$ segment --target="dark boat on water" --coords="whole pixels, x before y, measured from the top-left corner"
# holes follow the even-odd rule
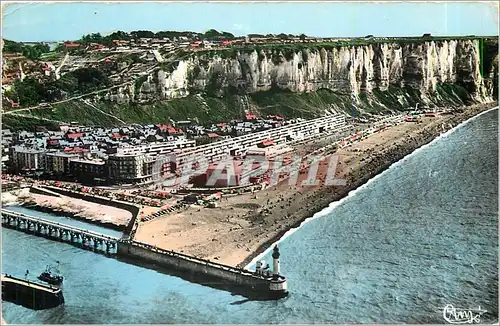
[[[63,281],[63,276],[52,273],[52,272],[49,266],[48,266],[45,272],[41,273],[38,277],[38,279],[45,282],[49,284],[56,285],[61,285]]]

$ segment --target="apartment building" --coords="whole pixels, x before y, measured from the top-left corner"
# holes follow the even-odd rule
[[[152,172],[154,160],[152,156],[143,154],[131,153],[127,154],[115,154],[108,157],[107,163],[109,170],[108,176],[111,182],[124,184],[133,183],[138,183],[150,181],[152,178]]]
[[[196,146],[196,141],[192,140],[188,140],[183,138],[180,138],[175,141],[169,142],[165,142],[151,143],[143,145],[133,146],[125,146],[113,148],[107,151],[109,154],[132,155],[138,155],[145,154],[153,156],[170,153],[177,149],[184,149],[194,147]]]
[[[72,159],[76,159],[80,156],[76,154],[70,154],[62,152],[49,152],[45,154],[45,160],[44,172],[51,174],[70,174],[70,163]]]
[[[302,121],[297,123],[268,130],[245,135],[223,140],[184,151],[177,155],[177,166],[182,166],[187,156],[202,156],[208,159],[209,163],[218,161],[227,155],[236,156],[243,156],[249,148],[256,146],[260,142],[267,139],[271,139],[275,145],[305,140],[316,137],[323,134],[328,134],[338,132],[349,127],[345,116],[340,114],[334,114],[315,119]]]
[[[71,174],[79,180],[86,182],[86,181],[93,182],[99,179],[103,179],[107,177],[109,172],[107,164],[104,160],[94,159],[74,159],[70,161],[70,168]]]
[[[21,146],[13,146],[10,150],[10,166],[12,170],[16,173],[23,172],[31,172],[40,171],[44,169],[45,165],[45,150],[41,149],[26,148]]]

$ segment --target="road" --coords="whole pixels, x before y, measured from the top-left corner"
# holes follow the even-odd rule
[[[161,63],[162,62],[164,61],[163,57],[161,55],[158,50],[154,50],[152,51],[155,56],[156,60]]]
[[[84,98],[89,96],[94,95],[105,92],[128,85],[135,83],[135,78],[131,80],[117,85],[116,85],[103,89],[95,91],[81,95],[75,96],[64,100],[48,103],[38,104],[40,105],[25,108],[21,108],[13,110],[6,111],[2,111],[2,115],[13,114],[21,112],[33,110],[38,109],[48,108],[52,108],[52,106],[65,103]],[[158,62],[146,70],[138,74],[138,76],[146,75],[150,73],[159,66]],[[190,55],[186,53],[186,55],[180,58],[174,58],[170,57],[168,61],[170,64],[176,61],[181,60]],[[180,49],[169,52],[173,55]]]
[[[50,108],[55,105],[61,104],[84,98],[88,96],[95,95],[104,92],[127,85],[131,84],[135,82],[135,79],[127,82],[120,84],[112,86],[108,88],[95,91],[81,95],[72,97],[68,99],[63,100],[49,103],[46,103],[32,107],[16,109],[16,110],[5,111],[1,114],[5,115],[10,114],[14,114],[20,112],[33,110],[35,109]],[[144,72],[147,74],[158,66],[156,65],[149,69],[151,70]]]
[[[83,99],[80,100],[89,106],[93,108],[99,112],[110,117],[115,119],[121,123],[125,125],[126,125],[126,122],[113,115],[103,111],[90,103],[90,101]]]
[[[66,53],[66,54],[60,65],[55,71],[56,79],[59,79],[60,78],[60,74],[59,73],[61,69],[69,58],[69,53]]]
[[[54,120],[37,116],[23,114],[17,113],[12,113],[11,115],[16,117],[23,118],[28,118],[40,120],[50,122],[61,124],[65,124],[66,123],[62,121]]]

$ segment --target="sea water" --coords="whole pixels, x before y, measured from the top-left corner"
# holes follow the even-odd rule
[[[250,301],[230,293],[191,283],[178,278],[128,264],[68,245],[7,229],[2,230],[2,272],[22,276],[30,269],[29,278],[35,278],[47,265],[57,261],[65,278],[63,288],[66,305],[43,311],[33,311],[7,302],[3,304],[3,316],[7,323],[297,323],[444,323],[443,308],[450,303],[457,308],[487,310],[481,317],[481,322],[495,322],[498,318],[498,138],[498,109],[475,118],[399,162],[341,202],[325,210],[280,241],[281,271],[288,277],[290,296],[286,299],[268,302]],[[93,225],[81,226],[94,231]],[[263,257],[270,262],[270,252]],[[31,210],[30,215],[43,215]]]

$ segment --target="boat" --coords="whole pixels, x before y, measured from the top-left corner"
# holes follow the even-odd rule
[[[38,277],[38,279],[52,285],[58,285],[62,284],[63,280],[63,276],[52,273],[50,266],[47,266],[47,268],[45,272],[41,273]]]

